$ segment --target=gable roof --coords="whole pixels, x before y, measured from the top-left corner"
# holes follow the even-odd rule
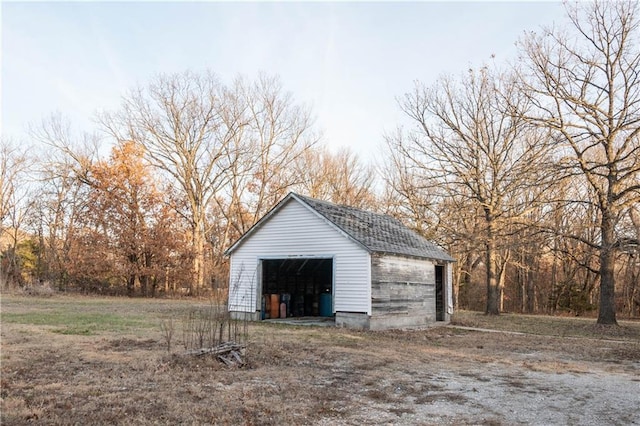
[[[456,261],[439,247],[405,226],[398,220],[390,216],[319,200],[293,193],[290,193],[228,249],[225,254],[229,255],[247,238],[288,202],[293,199],[328,221],[341,232],[370,252],[377,253],[396,254],[445,261]]]

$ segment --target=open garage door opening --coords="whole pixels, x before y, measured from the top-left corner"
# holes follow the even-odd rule
[[[294,259],[262,259],[262,319],[301,317],[333,317],[333,258],[296,258]]]

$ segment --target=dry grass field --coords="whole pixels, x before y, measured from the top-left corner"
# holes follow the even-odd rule
[[[3,295],[1,302],[1,425],[34,424],[193,424],[264,425],[459,424],[573,424],[577,425],[640,424],[640,322],[626,322],[614,333],[594,325],[594,320],[508,315],[490,319],[474,312],[457,313],[454,323],[466,327],[493,328],[501,332],[486,332],[448,326],[409,331],[362,332],[333,328],[258,323],[250,325],[246,367],[228,368],[208,357],[181,357],[180,326],[176,326],[172,353],[168,353],[160,325],[164,318],[182,319],[195,302],[181,301],[54,296],[48,298]]]

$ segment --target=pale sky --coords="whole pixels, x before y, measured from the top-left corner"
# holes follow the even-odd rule
[[[2,40],[2,134],[16,141],[29,142],[28,126],[57,111],[67,117],[77,130],[93,130],[96,126],[92,121],[96,110],[116,110],[124,93],[138,83],[146,83],[154,74],[211,69],[227,84],[239,73],[253,78],[260,72],[280,76],[285,89],[291,92],[296,101],[310,106],[326,143],[333,148],[347,146],[367,160],[374,160],[383,142],[383,132],[392,130],[404,120],[395,99],[411,89],[415,79],[430,85],[442,74],[460,74],[471,66],[480,66],[495,53],[497,62],[515,59],[515,42],[524,32],[564,21],[563,8],[559,2],[458,2],[365,3],[221,2],[3,2],[1,6]]]

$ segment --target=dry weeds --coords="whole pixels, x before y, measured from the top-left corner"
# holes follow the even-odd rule
[[[188,302],[132,301],[121,299],[33,299],[3,296],[2,304],[1,424],[44,424],[349,424],[628,424],[639,423],[640,367],[640,342],[631,331],[611,341],[599,338],[597,334],[569,339],[557,336],[474,332],[445,327],[414,331],[360,332],[341,329],[255,324],[251,325],[246,369],[230,369],[207,357],[186,358],[167,353],[160,325],[162,318],[188,310]],[[126,322],[127,326],[89,325],[90,334],[68,334],[56,332],[65,326],[29,323],[26,318],[10,316],[17,313],[64,310],[74,306],[84,312],[116,312],[125,317],[143,315],[148,322]]]

